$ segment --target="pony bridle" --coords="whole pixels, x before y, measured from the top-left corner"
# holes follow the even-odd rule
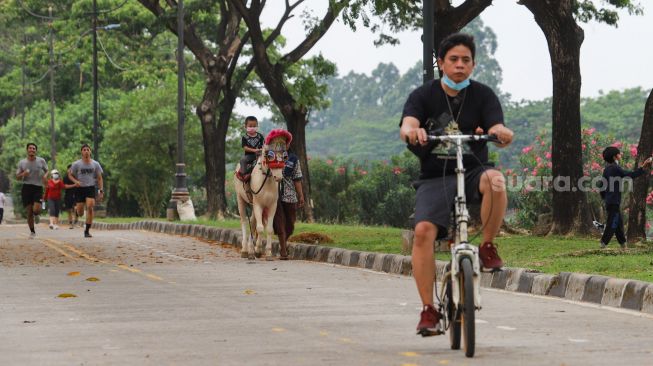
[[[271,150],[267,150],[267,151],[263,160],[263,165],[268,166],[268,173],[270,169],[281,169],[285,168],[285,163],[288,158],[288,153],[284,150],[277,151]]]

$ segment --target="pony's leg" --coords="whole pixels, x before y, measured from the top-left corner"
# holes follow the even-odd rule
[[[256,229],[257,233],[256,244],[255,252],[257,257],[260,257],[263,253],[263,245],[262,240],[264,232],[263,217],[262,218],[263,211],[262,207],[256,205],[253,206],[254,215],[256,222]]]
[[[273,226],[274,216],[276,212],[277,200],[275,200],[268,209],[268,218],[266,224],[267,241],[266,250],[266,259],[272,260],[272,235],[274,231]]]
[[[249,251],[249,244],[250,242],[247,230],[247,225],[248,225],[246,213],[246,203],[238,194],[237,199],[238,209],[240,218],[241,226],[242,239],[241,244],[241,258],[247,258]]]

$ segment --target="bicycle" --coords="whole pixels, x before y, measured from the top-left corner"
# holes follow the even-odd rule
[[[465,181],[463,161],[463,142],[478,141],[499,142],[495,135],[464,135],[456,133],[443,135],[428,135],[429,140],[454,145],[456,159],[456,174],[457,190],[454,203],[453,231],[453,241],[450,245],[451,253],[451,262],[447,265],[448,269],[442,280],[440,293],[435,283],[435,292],[439,301],[438,310],[442,316],[440,322],[440,334],[449,331],[451,349],[460,349],[462,337],[466,357],[473,357],[475,352],[475,311],[481,309],[480,285],[481,273],[478,247],[469,243],[467,230],[469,218],[465,195]]]

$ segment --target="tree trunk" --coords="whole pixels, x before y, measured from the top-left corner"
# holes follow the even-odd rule
[[[208,82],[204,92],[203,100],[196,112],[201,122],[203,139],[205,165],[206,171],[206,179],[205,183],[207,194],[207,213],[210,218],[224,219],[226,210],[225,173],[225,168],[226,136],[232,109],[225,110],[221,104],[219,109],[217,103],[219,91],[215,82]]]
[[[252,62],[234,84],[231,82],[235,72],[238,59],[244,43],[239,34],[239,27],[241,19],[237,12],[224,1],[219,1],[220,19],[217,29],[218,48],[215,53],[210,49],[195,31],[195,25],[191,22],[186,24],[184,30],[184,44],[191,51],[202,66],[207,80],[202,101],[196,112],[202,127],[205,166],[207,199],[207,214],[212,218],[224,218],[226,209],[225,174],[225,159],[226,143],[225,139],[235,100],[233,96],[239,94],[249,74],[253,68]],[[168,16],[161,3],[157,0],[139,0],[139,2],[165,23],[166,27],[177,36],[177,28],[176,19]],[[174,10],[175,3],[167,2],[168,6]],[[226,95],[230,95],[231,100],[225,101]]]
[[[634,180],[634,190],[630,196],[628,205],[629,209],[629,215],[627,233],[627,238],[629,242],[646,241],[646,197],[648,193],[649,179],[648,173],[644,178]],[[638,166],[641,162],[650,157],[653,150],[653,89],[646,102],[638,149],[638,154],[635,164]]]
[[[310,175],[307,155],[306,140],[307,111],[304,109],[300,110],[292,109],[291,116],[286,117],[287,124],[287,128],[293,136],[293,150],[298,156],[303,174],[302,185],[302,190],[304,195],[305,203],[303,210],[307,222],[314,222],[313,209],[312,205],[310,203],[311,192]]]
[[[553,85],[552,110],[552,172],[554,179],[552,200],[553,222],[550,234],[586,234],[590,232],[591,221],[585,193],[577,187],[578,180],[583,177],[580,108],[580,91],[581,85],[580,62],[580,48],[584,38],[584,31],[577,25],[573,15],[574,0],[559,0],[556,5],[548,5],[552,2],[536,0],[523,0],[519,3],[524,5],[534,14],[536,22],[543,32],[547,40],[552,67]]]
[[[435,2],[434,7],[434,49],[437,58],[437,51],[442,40],[449,35],[459,31],[481,14],[483,10],[492,4],[492,0],[467,0],[458,6],[453,8],[450,0],[430,0]]]

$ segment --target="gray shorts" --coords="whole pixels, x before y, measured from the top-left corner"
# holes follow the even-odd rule
[[[417,180],[413,185],[416,190],[416,195],[415,216],[414,220],[415,224],[424,221],[430,222],[438,227],[437,239],[441,239],[447,237],[448,231],[451,221],[451,213],[453,209],[454,201],[456,193],[456,175],[447,175],[447,176],[421,180]],[[494,169],[492,166],[477,166],[465,171],[465,195],[467,204],[480,203],[482,196],[479,190],[480,180],[483,173],[487,170]]]
[[[48,212],[50,217],[59,217],[59,216],[61,209],[61,200],[58,200],[48,199]]]

